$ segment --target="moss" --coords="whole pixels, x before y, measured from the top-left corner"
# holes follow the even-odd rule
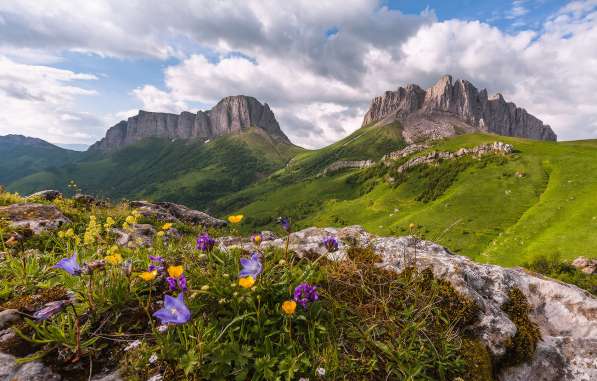
[[[517,365],[530,360],[533,356],[536,349],[537,343],[541,338],[540,332],[538,326],[529,319],[530,306],[525,296],[519,288],[511,288],[508,293],[509,300],[501,307],[508,315],[511,321],[515,324],[517,331],[515,335],[512,339],[506,353],[499,363],[499,367],[507,367]]]
[[[461,376],[463,380],[472,381],[489,381],[493,380],[493,371],[491,355],[485,345],[480,340],[463,339],[461,350],[461,355],[465,361],[465,370]]]

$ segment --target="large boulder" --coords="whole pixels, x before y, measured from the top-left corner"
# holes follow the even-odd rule
[[[56,229],[64,224],[72,222],[54,205],[49,205],[34,203],[21,203],[4,206],[0,206],[0,218],[4,218],[8,219],[10,225],[14,228],[21,228],[30,229],[33,233],[38,234],[44,231]]]
[[[206,227],[222,227],[227,225],[226,221],[215,218],[203,212],[191,209],[183,205],[167,202],[161,202],[153,203],[146,201],[131,201],[130,205],[138,210],[144,216],[157,219],[158,221],[169,222],[184,222],[189,224],[200,225]]]
[[[21,364],[17,363],[15,356],[3,353],[0,353],[0,381],[60,381],[62,378],[46,366],[39,361],[32,361]]]
[[[597,272],[597,259],[591,259],[584,257],[578,257],[572,262],[572,266],[579,270],[580,271],[587,274],[596,274]]]
[[[115,241],[117,245],[125,247],[150,247],[153,243],[154,238],[156,234],[156,231],[152,225],[148,224],[131,224],[127,229],[113,228],[111,230],[117,237]]]
[[[568,380],[586,380],[597,379],[597,358],[594,353],[597,346],[597,299],[587,292],[575,286],[563,283],[517,268],[509,269],[494,265],[478,264],[465,257],[452,254],[445,248],[432,242],[419,240],[413,237],[380,237],[367,233],[360,225],[341,228],[310,228],[289,234],[289,249],[300,256],[311,255],[325,255],[331,259],[347,259],[347,249],[353,245],[372,248],[380,257],[379,266],[398,272],[413,264],[419,269],[430,268],[436,277],[446,280],[458,291],[476,302],[480,311],[480,318],[474,330],[496,359],[503,356],[517,331],[516,326],[501,308],[509,298],[509,291],[514,288],[521,289],[531,307],[530,319],[539,326],[542,338],[532,360],[522,365],[505,369],[497,378],[501,380],[529,380],[540,379],[545,381]],[[220,249],[240,248],[249,251],[256,249],[246,240],[235,240],[225,236],[217,241]],[[329,254],[322,241],[328,236],[336,237],[339,241],[338,251]],[[263,242],[262,247],[285,248],[286,237]]]
[[[58,198],[62,198],[63,194],[59,191],[55,190],[44,190],[37,192],[27,196],[27,199],[34,200],[41,200],[52,201]]]

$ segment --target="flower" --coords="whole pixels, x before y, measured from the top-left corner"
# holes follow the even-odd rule
[[[180,266],[169,266],[167,270],[170,277],[174,278],[178,278],[182,275],[184,270],[182,265],[178,265]]]
[[[115,223],[114,219],[112,217],[108,216],[105,223],[104,224],[104,228],[107,230],[109,230]]]
[[[125,351],[127,352],[133,349],[139,348],[142,343],[140,340],[134,340],[125,347],[124,350]]]
[[[250,276],[243,277],[239,279],[238,284],[242,287],[247,289],[252,287],[255,283],[255,279],[252,276],[248,275]]]
[[[308,302],[313,302],[318,300],[319,296],[316,290],[318,288],[307,283],[303,283],[295,288],[294,295],[294,300],[304,308],[302,309],[307,309]]]
[[[165,232],[164,234],[164,231],[158,231],[156,235],[158,236],[156,237],[160,237],[164,236]]]
[[[130,225],[135,224],[136,222],[136,220],[134,216],[130,215],[126,217],[125,222]]]
[[[328,236],[323,239],[323,243],[326,248],[330,253],[338,250],[338,246],[339,246],[338,242],[336,238],[331,236]]]
[[[252,242],[257,246],[259,246],[263,239],[263,237],[261,233],[253,233],[251,237]]]
[[[166,280],[169,286],[170,290],[174,290],[178,287],[180,290],[185,291],[187,290],[187,285],[186,278],[183,274],[184,269],[182,265],[177,266],[172,266],[168,267],[168,272],[169,276]]]
[[[115,253],[115,254],[104,257],[105,261],[112,265],[117,265],[121,263],[122,263],[123,259],[121,255],[119,253]]]
[[[208,285],[203,285],[201,288],[202,291],[208,291],[210,288],[210,286]]]
[[[183,324],[189,321],[191,316],[190,310],[189,310],[184,301],[184,293],[179,293],[177,297],[175,298],[169,295],[164,295],[164,307],[153,314],[153,316],[160,320],[162,324]]]
[[[316,375],[320,377],[324,377],[326,373],[326,372],[325,368],[321,367],[318,367],[316,370]]]
[[[158,359],[158,357],[157,353],[154,353],[149,357],[148,362],[151,364],[155,363]]]
[[[228,221],[233,224],[235,224],[240,223],[244,216],[245,215],[240,214],[238,215],[232,215],[228,217]]]
[[[416,224],[414,223],[410,223],[409,225],[409,229],[412,230],[414,230],[416,228]]]
[[[74,235],[74,230],[73,228],[69,228],[65,233],[65,237],[68,238],[70,238],[74,236],[75,234]]]
[[[39,321],[46,320],[52,317],[62,311],[65,307],[72,302],[69,300],[61,300],[57,301],[50,302],[45,304],[43,308],[33,314],[34,318]]]
[[[243,267],[239,274],[240,277],[244,277],[251,276],[252,278],[256,278],[262,272],[263,268],[261,261],[261,255],[258,253],[253,253],[250,258],[241,258],[240,263]]]
[[[60,260],[57,264],[52,267],[54,268],[61,269],[67,272],[72,275],[79,276],[82,271],[80,266],[77,261],[77,254],[76,252],[69,258],[64,258]]]
[[[152,271],[148,271],[140,273],[139,275],[143,280],[147,281],[151,281],[155,279],[158,273],[157,269]]]
[[[208,235],[207,233],[203,233],[197,237],[196,244],[196,249],[201,251],[204,252],[211,251],[215,244],[215,240]]]
[[[172,228],[173,224],[171,223],[164,223],[166,224],[162,225],[161,229],[164,230],[168,230]]]
[[[283,313],[289,316],[293,315],[294,314],[296,310],[297,304],[294,300],[287,300],[282,303],[282,309]]]
[[[289,217],[279,217],[278,220],[278,222],[285,231],[290,232],[291,228],[291,222]]]

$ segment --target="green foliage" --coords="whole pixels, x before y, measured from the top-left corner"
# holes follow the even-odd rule
[[[538,326],[533,322],[529,318],[530,307],[526,298],[520,289],[516,288],[511,288],[508,293],[509,300],[504,303],[502,308],[508,315],[511,321],[515,324],[517,331],[510,344],[504,357],[500,360],[499,367],[505,367],[518,365],[531,359],[535,352],[537,343],[541,338]]]
[[[536,257],[531,262],[524,265],[524,267],[555,279],[571,284],[573,284],[588,291],[594,295],[597,295],[597,276],[590,274],[586,274],[572,266],[569,261],[563,261],[558,252],[551,255],[544,255]]]

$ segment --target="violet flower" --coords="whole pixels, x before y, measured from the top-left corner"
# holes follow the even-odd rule
[[[62,269],[72,275],[77,276],[81,276],[82,270],[77,260],[77,253],[75,252],[71,257],[62,259],[55,265],[52,268]]]
[[[328,236],[323,239],[323,243],[326,248],[330,253],[338,250],[339,246],[338,242],[336,238],[331,236]]]
[[[210,237],[208,233],[203,233],[197,237],[196,245],[196,249],[201,251],[204,252],[211,251],[213,248],[215,244],[215,240],[214,239]]]
[[[172,291],[176,290],[177,288],[181,290],[182,291],[187,291],[188,288],[186,278],[184,274],[177,278],[169,277],[166,278],[166,281],[168,284],[169,289]]]
[[[257,279],[257,277],[263,270],[263,266],[261,262],[261,255],[258,253],[253,253],[250,258],[241,258],[240,263],[243,267],[239,273],[239,277],[243,278],[249,276],[250,276],[254,279]]]
[[[189,321],[191,316],[190,310],[186,305],[184,301],[184,294],[180,292],[176,298],[169,295],[164,295],[164,307],[154,313],[153,316],[160,320],[161,324],[183,324]]]
[[[43,308],[33,314],[33,316],[36,320],[40,321],[49,319],[63,310],[65,306],[69,305],[72,302],[69,300],[61,300],[57,301],[50,302],[45,304]]]
[[[278,220],[278,222],[281,226],[286,232],[290,232],[291,228],[291,224],[290,219],[289,217],[279,217]]]
[[[165,268],[162,264],[164,263],[164,259],[160,256],[156,256],[150,255],[148,256],[151,262],[149,266],[148,267],[148,272],[151,272],[155,270],[160,274],[164,272]]]
[[[307,309],[308,303],[313,302],[319,300],[319,296],[317,292],[317,287],[306,283],[302,283],[295,288],[294,295],[294,300],[304,308],[302,309]]]

